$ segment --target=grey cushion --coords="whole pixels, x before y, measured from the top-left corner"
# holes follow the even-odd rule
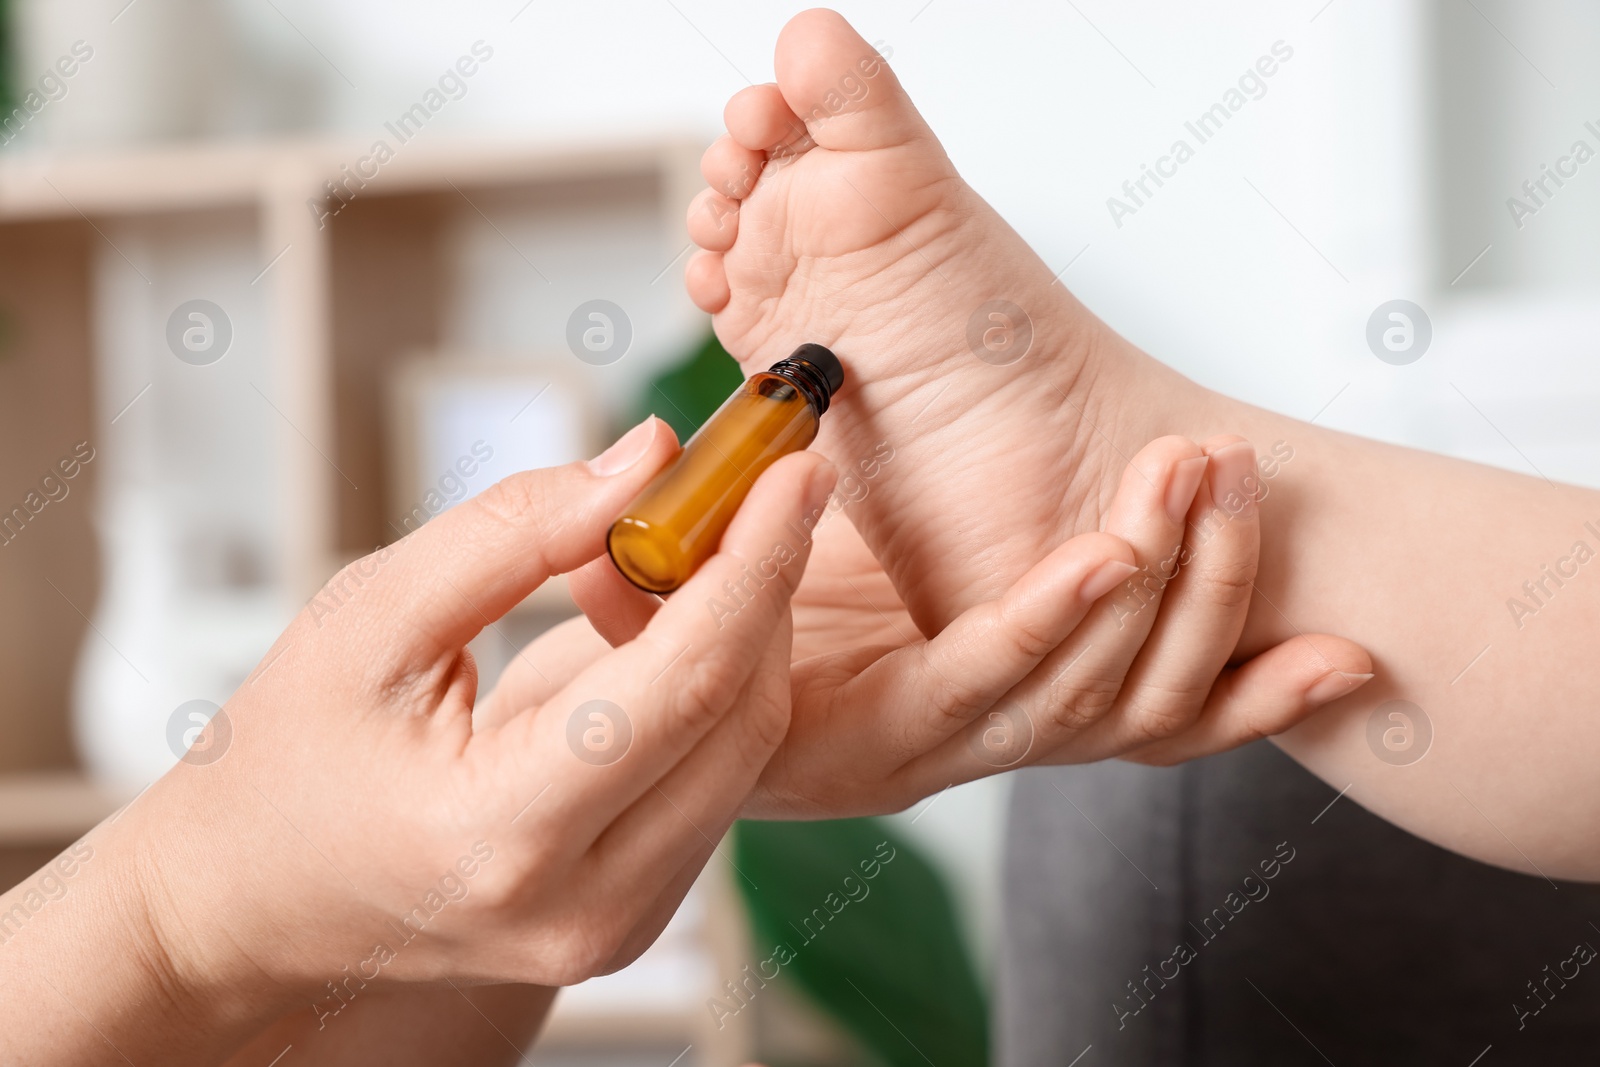
[[[1420,841],[1363,810],[1349,795],[1320,815],[1338,793],[1264,743],[1176,768],[1155,769],[1120,763],[1018,771],[1005,857],[1006,912],[997,1004],[998,1063],[1005,1067],[1064,1067],[1092,1045],[1078,1067],[1118,1064],[1132,1067],[1451,1063],[1466,1067],[1491,1044],[1479,1067],[1596,1061],[1600,1047],[1600,967],[1567,964],[1579,943],[1600,944],[1600,889],[1489,868]],[[1519,1017],[1539,1005],[1525,983],[1538,980],[1547,1008]],[[1193,954],[1185,964],[1173,952],[1181,941]],[[1563,986],[1556,970],[1578,974]]]

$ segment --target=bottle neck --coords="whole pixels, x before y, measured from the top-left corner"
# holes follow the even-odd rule
[[[821,370],[806,361],[787,358],[772,365],[768,372],[783,378],[795,386],[806,399],[819,419],[828,409],[831,395],[827,381]]]

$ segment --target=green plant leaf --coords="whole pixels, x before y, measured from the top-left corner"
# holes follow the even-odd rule
[[[987,1063],[987,1009],[984,995],[961,935],[950,893],[939,873],[912,845],[892,832],[887,823],[871,818],[822,822],[738,822],[734,830],[734,848],[759,960],[771,959],[780,944],[793,953],[781,971],[883,1063],[896,1067],[979,1067]]]
[[[635,424],[652,412],[672,426],[681,441],[686,441],[717,409],[744,380],[740,367],[722,347],[714,335],[709,335],[703,344],[681,362],[655,380],[641,399],[641,409],[636,412]]]

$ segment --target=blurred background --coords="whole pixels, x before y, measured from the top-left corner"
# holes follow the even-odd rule
[[[729,94],[770,77],[773,39],[798,4],[680,0],[554,4],[539,0],[4,0],[6,118],[0,131],[0,848],[0,875],[9,886],[172,764],[303,603],[338,566],[399,536],[513,470],[587,456],[645,410],[690,430],[735,374],[682,290],[685,209]],[[1165,362],[1215,389],[1318,423],[1579,483],[1600,484],[1599,338],[1600,8],[1574,0],[1301,0],[1226,4],[901,0],[838,5],[891,61],[962,171],[1094,311]],[[890,908],[855,918],[854,950],[819,957],[719,1028],[707,1002],[761,955],[771,924],[811,898],[751,904],[726,857],[718,858],[660,945],[631,969],[565,995],[542,1048],[578,1062],[720,1064],[759,1054],[780,1062],[923,1062],[829,993],[844,974],[892,988],[925,971],[906,1008],[939,1004],[948,1017],[926,1042],[980,1042],[998,913],[997,860],[1005,779],[954,789],[888,821],[795,831],[742,827],[730,849],[794,887],[828,857],[892,838],[908,857],[901,899],[937,936],[897,935]],[[474,646],[488,682],[521,644],[573,610],[560,586],[542,591]],[[1245,102],[1201,144],[1186,128],[1233,89]],[[1135,185],[1182,138],[1199,147],[1159,185]],[[1276,72],[1241,82],[1269,54]]]

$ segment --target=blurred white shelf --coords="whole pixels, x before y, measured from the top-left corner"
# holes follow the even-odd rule
[[[707,923],[712,920],[706,901],[707,887],[702,883],[693,888],[659,938],[636,961],[621,970],[563,990],[557,1000],[544,1036],[547,1041],[587,1041],[624,1032],[634,1041],[696,1040],[709,1016],[705,1001],[716,985],[717,968],[708,948]]]
[[[336,140],[286,140],[282,141],[186,144],[104,153],[17,153],[0,156],[0,221],[192,211],[256,203],[288,193],[302,212],[301,196],[319,191],[323,180],[341,180],[341,167],[353,168],[371,153],[371,142]],[[595,179],[634,174],[669,173],[697,160],[704,144],[685,136],[627,145],[576,142],[531,144],[470,139],[435,139],[396,146],[394,157],[379,169],[368,197],[448,189],[453,185],[480,186]]]

